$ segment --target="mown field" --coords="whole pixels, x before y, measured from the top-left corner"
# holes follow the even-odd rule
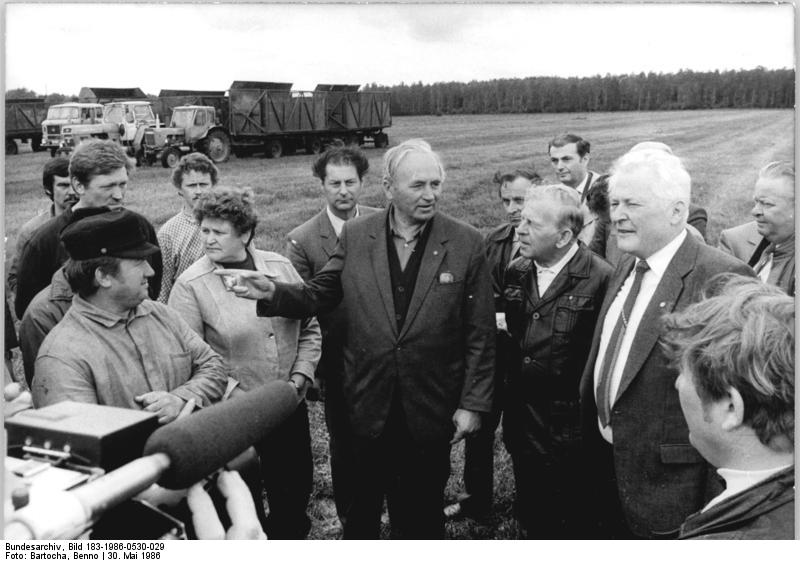
[[[749,220],[751,192],[759,167],[772,160],[794,158],[794,112],[790,110],[709,110],[703,111],[577,114],[396,117],[389,133],[391,146],[414,136],[424,138],[443,156],[447,175],[440,208],[484,231],[501,221],[503,214],[491,179],[496,170],[533,164],[543,177],[553,180],[546,153],[547,141],[559,132],[578,133],[592,142],[592,170],[605,172],[613,161],[638,141],[657,140],[667,143],[684,162],[693,180],[693,201],[707,209],[709,215],[708,238],[715,245],[720,230]],[[318,182],[310,173],[313,156],[299,155],[272,160],[259,157],[233,158],[220,166],[221,184],[253,187],[261,219],[255,241],[260,248],[282,252],[287,231],[313,216],[322,206]],[[7,238],[7,259],[13,251],[16,233],[21,225],[48,203],[41,192],[41,171],[49,153],[33,153],[24,145],[18,155],[5,158],[5,234]],[[512,518],[513,480],[509,458],[501,444],[499,431],[496,446],[496,513],[482,524],[469,521],[448,523],[449,536],[456,538],[515,538],[517,531]],[[311,404],[315,470],[315,486],[310,511],[314,520],[311,538],[337,538],[340,533],[333,503],[327,452],[327,436],[320,404]],[[180,205],[166,169],[145,167],[135,170],[128,187],[127,206],[147,216],[157,228],[178,210]],[[370,161],[364,204],[383,206],[384,200],[380,184],[382,150],[366,148]],[[447,492],[453,497],[461,488],[462,446],[454,448],[451,479]]]

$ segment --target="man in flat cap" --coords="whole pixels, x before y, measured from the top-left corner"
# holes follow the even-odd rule
[[[227,382],[222,360],[173,310],[162,304],[148,299],[148,280],[154,273],[146,258],[158,251],[158,247],[148,241],[148,236],[134,212],[118,209],[80,219],[64,228],[60,237],[70,257],[64,268],[66,278],[75,294],[71,308],[43,342],[36,360],[32,391],[35,406],[40,407],[66,400],[147,410],[158,414],[159,423],[172,422],[184,408],[207,405],[223,397]]]

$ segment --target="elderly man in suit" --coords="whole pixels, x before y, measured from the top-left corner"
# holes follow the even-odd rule
[[[389,150],[384,157],[383,185],[390,204],[387,210],[345,223],[339,244],[329,263],[305,286],[284,285],[252,272],[238,272],[231,289],[241,296],[259,299],[258,308],[263,315],[304,316],[325,312],[342,303],[346,318],[343,389],[349,428],[353,435],[354,475],[358,482],[344,525],[344,538],[378,538],[384,495],[388,501],[393,536],[400,538],[444,538],[443,495],[449,475],[450,445],[479,429],[482,415],[492,408],[495,329],[491,279],[480,232],[436,210],[445,174],[441,160],[425,141],[413,138]]]
[[[597,519],[611,527],[601,531],[607,536],[657,537],[675,531],[687,516],[701,507],[709,496],[708,466],[689,442],[687,429],[673,384],[677,373],[667,360],[659,343],[662,314],[682,309],[697,299],[705,282],[720,272],[732,272],[753,275],[752,270],[740,261],[687,235],[686,223],[690,198],[690,177],[677,157],[661,149],[643,149],[627,153],[614,164],[609,187],[611,220],[620,250],[627,253],[618,264],[602,307],[580,386],[586,452],[592,460],[593,494]],[[627,526],[620,524],[623,515]]]
[[[326,207],[306,222],[292,230],[288,235],[286,255],[305,282],[323,268],[333,254],[346,221],[373,213],[380,209],[357,204],[364,185],[364,177],[370,167],[367,157],[358,146],[336,146],[323,153],[312,165],[313,175],[320,180],[322,192],[326,200]],[[352,481],[352,452],[342,391],[342,353],[344,322],[344,309],[340,307],[327,314],[321,314],[318,318],[322,331],[322,355],[315,374],[315,383],[321,383],[325,402],[325,417],[330,439],[329,444],[332,482],[337,512],[341,521],[345,520],[345,513],[352,497],[352,490],[356,483]]]
[[[718,246],[719,249],[745,262],[748,262],[762,238],[758,231],[757,224],[754,220],[746,223],[721,231]]]

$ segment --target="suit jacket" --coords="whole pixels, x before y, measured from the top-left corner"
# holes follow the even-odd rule
[[[306,286],[278,284],[272,301],[259,301],[259,314],[301,317],[329,311],[341,302],[345,313],[343,392],[350,425],[358,437],[377,438],[383,431],[393,400],[398,400],[404,411],[406,424],[413,438],[419,442],[444,442],[453,434],[452,414],[458,408],[487,413],[492,407],[495,327],[491,279],[481,236],[476,229],[441,213],[433,217],[415,286],[403,327],[397,327],[387,251],[387,222],[390,209],[348,221],[342,231],[339,244],[330,261]]]
[[[286,255],[304,281],[308,281],[327,264],[338,243],[338,238],[329,219],[326,207],[313,217],[290,232],[287,237]],[[316,377],[320,379],[329,379],[333,377],[339,377],[342,369],[342,340],[341,335],[344,324],[344,312],[340,307],[328,313],[317,316],[322,332],[322,354],[316,372]],[[376,208],[358,205],[359,216],[364,216],[380,210]]]
[[[670,365],[659,343],[662,314],[682,309],[698,299],[706,282],[719,273],[730,272],[754,276],[752,269],[740,261],[702,243],[693,236],[687,236],[670,263],[642,318],[625,365],[618,393],[611,412],[613,436],[614,465],[621,503],[630,529],[638,536],[652,536],[676,530],[688,515],[700,509],[715,491],[708,489],[713,477],[710,468],[689,442],[687,425],[682,413],[674,383],[678,373]],[[602,306],[595,330],[593,342],[580,384],[581,405],[585,439],[588,444],[600,442],[594,391],[594,369],[604,320],[609,307],[634,265],[634,257],[626,253],[617,267]]]
[[[723,230],[720,234],[719,245],[719,249],[736,257],[746,263],[747,263],[755,251],[762,238],[757,229],[757,225],[755,221],[750,222],[727,229]]]

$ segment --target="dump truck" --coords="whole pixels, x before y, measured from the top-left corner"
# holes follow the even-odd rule
[[[238,157],[258,153],[274,158],[303,149],[310,154],[318,153],[337,139],[349,144],[372,142],[378,149],[387,146],[389,141],[384,129],[391,126],[390,94],[386,92],[359,92],[356,85],[318,85],[314,91],[292,91],[290,83],[234,81],[226,96],[212,97],[213,103],[177,106],[172,108],[169,126],[145,131],[143,151],[145,161],[152,164],[159,159],[164,167],[174,166],[182,155],[194,151],[204,152],[216,163],[226,161],[232,152]]]
[[[6,146],[6,155],[18,154],[18,146],[17,141],[30,144],[33,151],[42,151],[42,124],[47,115],[47,105],[44,98],[28,98],[26,99],[6,99],[5,124]]]
[[[103,105],[96,103],[88,103],[71,102],[49,106],[47,116],[41,125],[42,138],[41,146],[50,150],[52,157],[60,152],[65,153],[69,151],[64,137],[71,138],[73,126],[92,125],[98,129],[98,138],[108,138],[114,134],[115,130],[105,127],[103,121]]]

